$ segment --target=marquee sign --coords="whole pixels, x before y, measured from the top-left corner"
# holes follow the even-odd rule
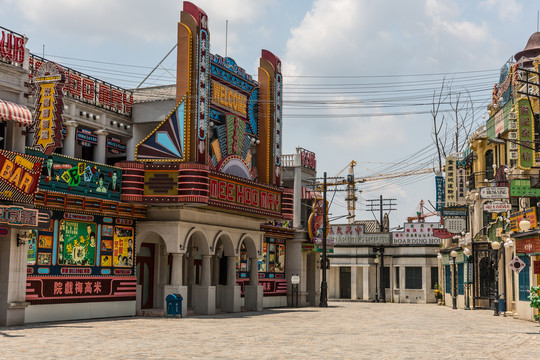
[[[125,153],[127,147],[126,143],[120,142],[122,141],[118,138],[114,137],[107,137],[107,149],[112,153],[116,154]]]
[[[19,65],[24,62],[25,52],[25,47],[26,39],[21,35],[6,29],[0,27],[0,32],[1,36],[0,41],[0,61],[8,64],[15,65]]]
[[[41,172],[42,158],[21,154],[0,149],[0,199],[25,203],[33,203],[35,194],[37,190]]]
[[[209,181],[210,188],[209,195],[209,205],[213,205],[228,208],[234,210],[240,210],[265,215],[273,215],[281,218],[281,209],[282,193],[278,190],[273,188],[258,186],[253,183],[244,182],[241,178],[235,179],[222,177],[216,174],[211,174]]]
[[[87,197],[92,197],[114,201],[120,201],[122,175],[122,169],[115,167],[73,158],[57,154],[47,155],[35,149],[27,148],[26,153],[43,159],[43,166],[39,186],[41,190],[53,192],[57,192]]]
[[[329,226],[329,233],[327,238],[329,241],[333,241],[336,246],[343,245],[389,245],[391,242],[391,233],[365,233],[365,225],[361,224],[359,225],[333,225]]]
[[[64,94],[69,97],[122,115],[131,116],[133,101],[133,92],[129,91],[108,83],[63,66],[65,73],[66,84],[63,87]],[[30,79],[34,78],[47,60],[32,54],[29,61],[30,69]]]
[[[398,245],[410,245],[414,244],[433,245],[439,245],[442,239],[434,235],[434,230],[438,228],[439,224],[434,222],[432,223],[425,223],[405,223],[403,231],[397,231],[392,233],[392,243]]]
[[[56,64],[48,61],[41,66],[34,79],[36,86],[37,96],[35,116],[35,123],[34,146],[38,148],[43,152],[50,155],[56,148],[62,147],[62,141],[63,137],[62,132],[63,124],[62,115],[64,107],[63,100],[63,90],[65,79],[65,74],[63,68]]]

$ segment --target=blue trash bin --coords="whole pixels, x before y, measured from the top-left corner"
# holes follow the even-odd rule
[[[183,297],[179,294],[171,294],[166,297],[166,316],[167,318],[170,314],[171,315],[175,318],[178,313],[182,319],[182,305]]]
[[[499,298],[498,301],[498,309],[500,313],[504,313],[505,311],[505,299],[503,298]]]

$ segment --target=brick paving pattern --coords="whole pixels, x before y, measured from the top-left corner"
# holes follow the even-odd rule
[[[487,359],[533,358],[540,348],[540,326],[536,323],[505,317],[495,317],[491,311],[483,310],[463,311],[435,305],[349,302],[329,302],[330,308],[268,309],[260,313],[221,314],[212,316],[200,316],[181,319],[149,318],[141,317],[39,324],[20,327],[0,327],[0,359],[73,359],[179,359],[194,358],[219,359]]]

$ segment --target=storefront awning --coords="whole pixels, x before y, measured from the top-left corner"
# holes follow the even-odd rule
[[[0,99],[0,120],[5,121],[14,121],[18,123],[23,126],[30,126],[32,123],[32,114],[28,108],[24,106]]]

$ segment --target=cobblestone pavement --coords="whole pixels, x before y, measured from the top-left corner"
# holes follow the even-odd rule
[[[540,326],[536,323],[505,317],[495,317],[491,311],[483,310],[463,311],[435,305],[385,304],[354,302],[329,302],[329,308],[269,309],[261,313],[222,314],[211,316],[200,316],[181,319],[149,318],[130,318],[38,324],[21,327],[0,327],[0,358],[11,359],[37,358],[42,359],[183,359],[188,358],[297,359],[504,359],[529,357],[540,349]]]

